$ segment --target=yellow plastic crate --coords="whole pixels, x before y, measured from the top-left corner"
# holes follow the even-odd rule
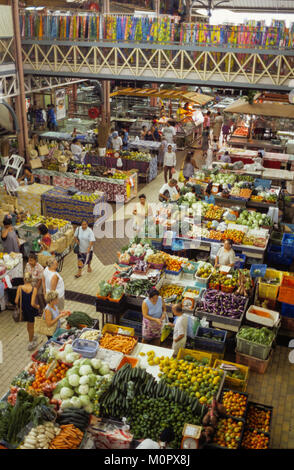
[[[119,329],[128,332],[128,336],[135,336],[135,332],[134,328],[122,326],[114,324],[110,324],[108,323],[104,325],[102,332],[102,334],[109,333],[117,334]]]
[[[279,288],[282,282],[283,276],[288,273],[269,268],[266,271],[264,278],[267,279],[272,279],[279,278],[280,281],[279,284],[274,285],[272,284],[268,284],[264,282],[259,281],[259,297],[265,299],[275,300],[278,296]]]
[[[178,351],[177,359],[183,359],[186,355],[190,355],[197,360],[201,361],[204,358],[208,359],[208,363],[206,365],[212,368],[213,362],[212,354],[207,352],[195,350],[186,349],[184,348],[180,348],[179,353]]]
[[[243,392],[245,392],[247,387],[248,380],[249,374],[249,367],[239,364],[218,359],[214,362],[213,368],[216,369],[223,363],[223,364],[227,364],[235,366],[245,374],[245,379],[243,380],[238,379],[226,376],[224,385],[226,389],[227,388],[238,391]]]

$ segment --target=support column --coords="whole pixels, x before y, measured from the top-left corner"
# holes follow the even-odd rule
[[[23,136],[24,136],[22,122],[22,115],[21,108],[20,97],[18,94],[15,99],[15,110],[18,122],[19,127],[18,142],[18,152],[21,156],[24,155],[25,155],[25,146]]]
[[[12,0],[12,11],[14,30],[14,35],[15,57],[19,88],[19,109],[21,117],[19,123],[20,129],[20,133],[19,138],[22,143],[20,147],[23,151],[22,155],[28,159],[28,130],[25,100],[24,74],[23,69],[22,56],[21,39],[19,21],[19,5],[18,0]]]
[[[150,106],[153,107],[157,106],[158,98],[156,97],[151,97],[150,100]],[[158,89],[158,84],[156,83],[152,83],[151,88],[156,89]]]
[[[110,123],[111,116],[110,103],[110,81],[105,79],[102,83],[103,96],[102,117],[105,120]],[[109,0],[103,0],[103,13],[106,14],[110,13],[110,5]]]

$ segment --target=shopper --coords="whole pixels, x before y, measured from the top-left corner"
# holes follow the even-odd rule
[[[189,152],[186,157],[183,168],[183,175],[185,179],[186,183],[194,174],[195,169],[198,169],[196,164],[193,158],[193,152]]]
[[[172,150],[172,146],[170,143],[167,148],[167,150],[164,155],[163,165],[164,173],[164,179],[166,184],[168,180],[168,175],[170,180],[172,177],[173,172],[175,172],[176,160],[176,152]]]
[[[206,188],[205,193],[205,202],[209,204],[215,204],[215,199],[213,195],[211,193],[212,189],[212,185],[213,184],[209,183]]]
[[[160,148],[159,147],[158,158],[158,167],[161,168],[163,167],[163,163],[164,155],[167,150],[168,144],[166,138],[163,137]]]
[[[19,184],[15,176],[15,172],[13,169],[9,169],[7,174],[4,176],[3,181],[5,189],[8,194],[13,196],[17,196],[17,189],[19,188]]]
[[[39,243],[43,251],[49,251],[51,246],[52,241],[51,236],[47,227],[45,224],[41,224],[38,228],[39,233],[41,237],[41,238],[39,241]]]
[[[213,161],[215,161],[217,156],[217,154],[219,150],[219,143],[217,138],[215,137],[214,137],[212,145],[213,159]]]
[[[154,441],[148,438],[143,440],[136,448],[137,449],[166,449],[169,443],[170,444],[175,439],[175,435],[173,429],[170,427],[166,427],[162,432],[159,437],[159,442]]]
[[[213,138],[219,141],[222,128],[224,120],[221,114],[221,112],[218,112],[216,117],[215,118],[213,128]]]
[[[142,313],[143,317],[142,324],[142,343],[148,343],[153,344],[159,346],[161,337],[162,323],[166,315],[166,307],[164,302],[158,291],[155,289],[151,289],[148,294],[148,297],[143,301],[142,306]]]
[[[52,103],[49,107],[48,112],[48,129],[54,131],[58,130],[57,129],[57,122],[55,110],[55,107]]]
[[[115,151],[120,151],[122,148],[122,143],[123,145],[122,139],[119,135],[117,131],[114,131],[112,135],[112,149]]]
[[[91,267],[91,263],[93,255],[93,246],[95,241],[95,237],[93,232],[88,225],[87,221],[83,220],[80,227],[77,228],[74,235],[75,241],[79,246],[78,261],[78,273],[74,276],[77,278],[81,277],[82,273],[82,270],[87,264],[88,268],[88,272],[91,273],[92,271]]]
[[[8,215],[4,217],[3,224],[3,228],[1,234],[1,239],[3,250],[5,253],[9,254],[13,252],[15,253],[19,253],[20,251],[20,246],[18,238],[16,233],[12,224],[12,219],[10,215]]]
[[[167,183],[166,183],[160,188],[159,195],[159,201],[161,202],[168,201],[173,202],[175,201],[180,197],[179,192],[177,188],[177,180],[173,179],[172,179]]]
[[[176,130],[174,126],[172,126],[170,121],[168,121],[167,124],[167,126],[162,129],[162,133],[165,139],[167,140],[168,144],[172,144],[174,143],[174,139],[176,135]]]
[[[151,128],[151,133],[153,137],[154,141],[160,142],[161,140],[161,136],[160,136],[158,128],[156,124],[157,121],[155,120],[154,119],[153,124]]]
[[[232,247],[233,245],[233,241],[228,239],[224,241],[224,246],[220,248],[217,254],[215,261],[215,267],[219,267],[222,265],[233,267],[234,267],[235,263],[235,253]]]
[[[140,133],[140,140],[145,140],[145,137],[147,133],[147,128],[144,124],[144,126],[142,126],[142,129]]]
[[[35,178],[30,167],[28,166],[24,166],[24,171],[22,177],[21,176],[18,180],[19,184],[25,184],[30,185],[35,183]]]
[[[231,163],[231,159],[229,155],[229,152],[228,151],[224,151],[226,152],[221,156],[220,161],[226,163]]]
[[[188,322],[187,317],[183,315],[182,305],[178,304],[172,306],[172,312],[175,317],[175,323],[176,324],[172,325],[174,329],[173,334],[173,343],[172,347],[173,351],[173,357],[177,357],[180,348],[185,348],[187,339],[187,330]]]
[[[40,308],[42,311],[45,305],[45,304],[42,286],[42,280],[44,269],[38,262],[38,259],[36,254],[32,252],[32,253],[29,254],[28,261],[25,268],[25,273],[31,274],[32,278],[32,283],[33,287],[37,289],[37,302],[40,306]]]
[[[37,314],[40,307],[37,303],[37,288],[32,286],[32,275],[27,272],[24,275],[24,284],[19,286],[18,286],[15,300],[15,304],[19,305],[21,320],[27,322],[27,329],[29,338],[28,351],[34,350],[37,345],[37,338],[34,334],[34,319]]]
[[[228,120],[226,120],[223,125],[222,127],[223,143],[227,143],[229,135],[230,135],[231,129],[231,122]]]
[[[83,149],[83,148],[80,141],[76,138],[72,140],[72,141],[70,149],[73,155],[74,159],[75,162],[80,164],[83,163],[86,153]]]
[[[203,156],[206,156],[207,151],[209,146],[209,142],[210,134],[209,128],[210,127],[206,126],[203,131],[202,134],[202,150]]]
[[[57,260],[55,258],[51,258],[48,262],[48,266],[44,270],[42,279],[43,291],[45,299],[48,292],[56,290],[59,298],[58,302],[58,306],[60,310],[64,309],[65,298],[64,300],[65,291],[64,282],[60,274],[57,272],[58,264]]]
[[[145,194],[141,194],[140,196],[139,194],[139,201],[136,205],[134,211],[133,209],[133,214],[135,217],[133,228],[136,232],[139,232],[141,228],[144,228],[147,217],[152,215],[152,211],[151,206],[149,206],[146,200],[146,196]]]
[[[204,117],[203,127],[204,129],[208,128],[210,131],[211,119],[211,112],[209,111],[207,111],[206,115]]]
[[[55,332],[59,327],[60,329],[60,319],[67,316],[69,312],[66,312],[62,311],[61,314],[58,306],[60,299],[59,300],[58,292],[53,290],[54,291],[49,291],[46,296],[46,302],[47,304],[44,310],[43,317],[45,320],[48,327],[52,327],[50,326],[56,325],[56,329]],[[47,336],[48,339],[51,339],[52,336]]]
[[[129,141],[129,134],[127,128],[123,128],[122,131],[123,136],[122,137],[123,146],[123,150],[127,150],[128,149]]]

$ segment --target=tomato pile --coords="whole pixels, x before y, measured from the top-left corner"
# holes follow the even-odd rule
[[[182,261],[179,260],[171,257],[168,259],[167,260],[166,265],[166,269],[170,271],[174,271],[176,272],[180,270],[182,266]]]
[[[242,443],[242,447],[246,449],[267,449],[269,444],[269,438],[262,433],[260,435],[255,429],[254,431],[246,430],[243,437]]]
[[[62,363],[58,363],[58,364],[54,369],[48,378],[46,378],[46,374],[51,364],[40,365],[37,370],[35,375],[35,379],[30,388],[37,393],[42,393],[45,387],[50,386],[61,380],[65,377],[66,373],[69,368],[68,366]]]
[[[209,238],[215,240],[222,240],[222,232],[214,230],[210,230],[209,234]]]
[[[244,236],[244,232],[237,230],[228,229],[224,231],[223,235],[223,239],[230,239],[236,244],[241,244],[242,241]]]
[[[270,433],[270,426],[271,412],[270,410],[266,410],[260,409],[254,406],[255,405],[250,405],[249,408],[246,421],[246,425],[250,428],[264,432]]]
[[[219,446],[224,447],[231,449],[237,449],[239,445],[241,438],[243,423],[239,421],[239,422],[231,418],[227,418],[219,420],[216,433],[214,437],[213,443]]]
[[[246,411],[247,398],[246,396],[230,390],[231,391],[224,392],[222,400],[222,403],[225,408],[227,413],[232,416],[236,417],[241,418],[243,417]]]

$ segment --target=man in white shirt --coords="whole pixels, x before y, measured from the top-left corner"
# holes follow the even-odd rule
[[[83,220],[81,226],[77,228],[74,235],[75,241],[79,245],[78,262],[78,273],[74,276],[77,278],[81,277],[82,273],[82,270],[85,265],[88,265],[88,273],[92,272],[91,265],[93,254],[93,246],[95,241],[95,237],[93,231],[89,228],[86,220]]]
[[[172,179],[168,182],[170,183],[165,183],[161,188],[159,192],[159,200],[160,202],[169,201],[176,201],[179,197],[179,195],[177,187],[177,180],[173,179]]]
[[[164,137],[167,141],[167,142],[171,144],[174,143],[174,138],[176,134],[176,130],[175,129],[171,124],[170,122],[167,122],[167,127],[165,127],[162,129],[162,133]]]
[[[8,174],[3,178],[3,182],[7,193],[13,195],[13,196],[16,195],[16,192],[19,186],[19,184],[17,180],[14,175],[14,171],[12,169],[8,169]]]
[[[159,437],[159,442],[154,441],[148,438],[142,441],[136,448],[137,449],[163,449],[168,448],[167,445],[172,442],[175,438],[174,430],[170,427],[166,427],[162,432]]]
[[[71,151],[73,155],[74,159],[76,163],[83,163],[84,158],[86,153],[83,149],[80,142],[79,143],[78,139],[73,139],[71,146]]]
[[[112,146],[113,150],[118,151],[120,151],[122,147],[123,143],[121,137],[117,134],[119,133],[115,131],[113,134],[112,139]]]
[[[174,326],[173,337],[173,343],[172,347],[173,351],[173,357],[177,357],[178,351],[179,353],[180,348],[185,348],[187,337],[187,328],[188,324],[187,317],[183,315],[182,307],[179,303],[178,305],[172,305],[172,314],[176,317],[176,321]]]
[[[164,169],[164,179],[166,184],[168,180],[168,172],[169,174],[169,179],[173,178],[172,177],[172,170],[175,169],[176,163],[176,154],[172,149],[172,145],[168,144],[167,150],[164,154],[164,159],[163,163]]]

